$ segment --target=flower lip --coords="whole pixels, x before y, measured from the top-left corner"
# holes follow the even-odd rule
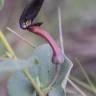
[[[31,3],[28,4],[29,5],[25,7],[21,15],[19,21],[20,26],[22,29],[27,29],[29,26],[33,26],[34,24],[33,22],[37,15],[37,16],[42,6],[42,4],[43,4],[44,0],[32,0]],[[42,24],[38,24],[37,22],[35,25],[37,26],[38,25],[38,26]],[[31,24],[26,22],[27,22],[31,21]],[[37,25],[36,24],[37,24]]]

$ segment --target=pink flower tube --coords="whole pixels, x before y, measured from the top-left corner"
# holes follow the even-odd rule
[[[52,48],[53,52],[52,61],[54,64],[63,64],[64,62],[64,57],[62,53],[60,48],[58,46],[55,41],[50,35],[50,34],[41,28],[42,27],[36,26],[30,26],[32,27],[28,27],[27,30],[42,37],[49,43]]]

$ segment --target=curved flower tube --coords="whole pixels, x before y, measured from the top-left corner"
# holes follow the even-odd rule
[[[52,61],[54,64],[60,64],[64,63],[64,57],[62,53],[60,48],[58,46],[54,40],[50,35],[51,34],[47,34],[49,33],[47,32],[40,27],[38,26],[30,26],[32,27],[28,27],[27,30],[29,30],[29,31],[42,37],[49,43],[52,48],[53,52]]]

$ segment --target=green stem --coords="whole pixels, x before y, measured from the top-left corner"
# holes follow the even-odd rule
[[[30,74],[27,68],[22,71],[27,78],[29,81],[30,79],[30,81],[32,85],[39,95],[40,96],[45,96],[41,89],[39,88],[34,80]],[[7,50],[12,56],[12,58],[13,56],[16,61],[17,58],[14,52],[9,44],[1,31],[0,32],[0,37],[4,45]]]
[[[0,38],[5,47],[9,53],[11,53],[12,56],[15,56],[15,54],[7,41],[4,36],[2,32],[0,30]]]

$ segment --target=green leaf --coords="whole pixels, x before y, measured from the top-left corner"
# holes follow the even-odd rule
[[[38,77],[41,85],[44,88],[48,87],[50,80],[51,82],[56,72],[56,65],[51,63],[52,59],[52,50],[48,44],[44,44],[46,45],[43,45],[35,49],[35,51],[33,52],[31,57],[27,60],[26,59],[27,63],[31,63],[31,65],[29,69],[31,74],[36,81],[37,76]],[[23,74],[19,72],[20,73],[16,73],[15,76],[12,77],[9,81],[8,86],[8,90],[9,96],[33,96],[34,89],[33,92],[32,89],[33,89],[31,85],[32,84],[28,84],[28,80],[27,82],[25,77],[25,80]],[[53,87],[54,90],[49,92],[50,96],[55,96],[51,94],[55,94],[55,89],[57,93],[61,95],[59,96],[65,96],[61,94],[65,93],[64,92],[64,89],[61,87],[57,87],[61,85],[63,81],[63,86],[65,89],[67,81],[70,71],[72,67],[72,63],[65,55],[65,60],[64,64],[60,65],[61,67],[60,74],[59,72],[59,77],[58,77],[56,82]],[[31,90],[32,92],[30,93],[29,90]],[[57,89],[61,88],[60,89],[60,90]],[[23,94],[26,93],[25,95]],[[55,95],[58,96],[60,95]],[[24,82],[24,86],[23,84]],[[29,89],[28,87],[29,86]]]
[[[61,86],[56,87],[58,88],[54,88],[49,92],[48,96],[66,96],[64,91]]]
[[[21,72],[17,72],[16,75],[15,75],[9,80],[8,85],[8,92],[9,96],[36,96],[36,94],[30,83],[24,76]]]
[[[39,71],[40,69],[39,73],[39,77],[41,82],[46,85],[51,81],[52,81],[53,78],[55,74],[55,67],[56,67],[54,63],[53,65],[51,61],[52,57],[52,51],[50,47],[48,46],[50,45],[44,45],[39,47],[33,52],[34,57],[35,56],[38,56],[38,58],[40,65],[39,63],[40,66]],[[61,65],[61,68],[59,77],[54,86],[55,89],[56,87],[61,85],[63,81],[63,85],[64,91],[67,83],[67,82],[69,74],[73,65],[71,61],[70,61],[66,55],[64,56],[65,58],[64,64]],[[63,96],[65,95],[61,95],[59,96]],[[42,55],[41,53],[42,51]],[[53,96],[55,96],[54,94]]]
[[[13,71],[21,70],[27,67],[29,67],[33,65],[31,64],[32,62],[35,62],[31,60],[31,61],[28,60],[20,60],[18,59],[19,60],[7,59],[3,61],[2,60],[0,61],[0,72],[13,72]],[[30,62],[31,62],[31,63]]]
[[[0,0],[0,10],[3,8],[4,4],[4,0]]]
[[[38,75],[40,80],[45,86],[49,84],[50,80],[51,82],[56,72],[56,65],[54,64],[52,64],[52,50],[48,44],[46,44],[44,45],[39,47],[33,52],[33,56],[38,58],[38,60],[40,64],[38,64],[38,68],[39,66],[38,71],[39,69]],[[57,80],[55,85],[53,86],[55,87],[61,84],[63,80],[63,88],[65,88],[69,74],[73,65],[71,61],[70,61],[66,55],[64,56],[65,58],[64,64],[60,65],[61,67],[60,71],[59,75],[60,73],[58,80]],[[33,73],[35,72],[30,72]]]

